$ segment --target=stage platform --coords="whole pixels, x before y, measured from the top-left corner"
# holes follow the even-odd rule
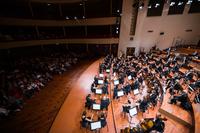
[[[170,95],[168,92],[167,92],[164,97],[164,98],[161,108],[159,110],[160,113],[163,114],[169,118],[175,121],[180,124],[185,126],[191,129],[192,129],[192,119],[191,112],[189,112],[183,109],[177,105],[171,104],[168,103]]]
[[[198,104],[192,104],[193,109],[194,113],[194,117],[195,127],[195,133],[200,133],[200,105]]]
[[[108,126],[100,130],[101,133],[111,133],[120,132],[120,130],[128,126],[135,126],[138,122],[144,118],[151,118],[155,117],[158,112],[159,112],[168,119],[165,123],[165,129],[164,133],[179,133],[177,132],[186,133],[190,133],[192,125],[192,118],[189,112],[182,109],[176,105],[172,105],[167,103],[168,102],[169,94],[166,94],[164,98],[163,103],[159,103],[159,105],[153,109],[154,108],[149,108],[146,112],[142,114],[140,112],[131,119],[127,113],[124,118],[122,111],[122,105],[128,101],[127,96],[124,96],[119,99],[113,100],[111,98],[111,104],[108,108],[108,115],[107,120]],[[89,66],[87,70],[81,74],[78,80],[72,85],[73,87],[60,110],[50,130],[50,133],[73,133],[86,132],[86,130],[80,128],[81,115],[84,109],[85,98],[87,94],[91,93],[90,88],[93,81],[94,77],[98,72],[98,67],[101,60],[96,60],[93,64]],[[135,96],[131,94],[133,101],[145,94],[146,86],[145,84],[143,90],[139,95]],[[113,85],[111,82],[111,90],[113,90]],[[113,92],[109,91],[112,97]],[[87,130],[88,133],[92,131]],[[112,110],[114,111],[114,116],[112,111]]]
[[[85,96],[92,92],[91,91],[90,88],[95,76],[98,72],[99,63],[100,63],[102,59],[99,59],[89,66],[82,74],[77,81],[72,85],[73,87],[70,92],[70,93],[63,104],[52,126],[50,130],[50,133],[73,133],[88,132],[92,132],[88,130],[86,131],[85,129],[81,128],[80,123],[82,112],[84,111],[85,107],[84,108],[85,102]],[[113,133],[115,132],[111,106],[109,106],[108,109],[108,113],[107,120],[108,126],[100,130],[101,133]]]

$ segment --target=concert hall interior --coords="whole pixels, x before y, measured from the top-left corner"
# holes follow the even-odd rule
[[[200,0],[0,0],[0,132],[3,133],[200,133]]]

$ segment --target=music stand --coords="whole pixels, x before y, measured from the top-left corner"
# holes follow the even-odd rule
[[[99,104],[93,104],[92,107],[93,110],[101,110],[101,105]]]
[[[136,89],[132,92],[134,92],[134,96],[135,95],[139,94],[139,89]]]
[[[99,77],[103,78],[104,76],[104,74],[99,74]]]
[[[97,131],[97,130],[102,128],[101,123],[101,121],[95,121],[97,122],[92,122],[90,123],[90,127],[91,131]]]
[[[114,85],[118,85],[119,84],[119,80],[114,80]]]
[[[130,109],[129,110],[129,114],[131,118],[130,124],[131,123],[133,116],[137,115],[137,107],[136,106]]]
[[[96,89],[95,93],[98,94],[102,94],[102,89]]]
[[[132,76],[130,74],[128,77],[128,80],[131,80],[132,78]]]
[[[124,95],[124,92],[122,90],[117,92],[117,96],[120,97]]]
[[[106,73],[110,73],[110,69],[106,69]]]
[[[98,84],[101,85],[105,82],[102,80],[98,80]]]

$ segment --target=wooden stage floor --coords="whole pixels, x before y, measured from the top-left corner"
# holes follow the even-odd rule
[[[60,110],[50,130],[50,133],[76,133],[83,132],[85,131],[83,128],[81,132],[80,125],[81,115],[84,109],[86,95],[90,93],[90,91],[91,85],[94,79],[94,76],[97,74],[98,70],[99,64],[101,60],[97,60],[87,68],[81,76],[80,74],[80,76],[76,83],[75,82],[71,91]],[[112,116],[111,106],[109,106],[108,111],[107,122],[108,120],[108,128],[105,128],[100,131],[102,132],[108,132],[113,133],[115,132],[114,127]]]
[[[92,64],[84,72],[73,86],[72,90],[65,101],[52,126],[50,130],[50,133],[82,133],[86,132],[86,130],[85,129],[81,129],[80,126],[81,115],[84,109],[85,98],[87,94],[91,93],[90,88],[93,81],[94,76],[97,74],[100,61],[99,59]],[[116,129],[118,133],[120,132],[120,129],[130,125],[127,116],[125,119],[122,115],[121,110],[121,103],[125,102],[123,96],[120,101],[116,100],[112,101],[114,113],[114,120],[113,121],[113,116],[111,108],[111,105],[109,105],[107,121],[108,121],[108,128],[104,127],[106,128],[101,129],[100,133],[115,133],[114,122],[115,119],[116,126]],[[171,119],[166,116],[168,120],[164,123],[166,123],[165,133],[176,133],[180,131],[182,133],[189,133],[190,131],[186,126],[182,125]],[[149,109],[149,112],[144,114],[143,117],[144,116],[148,118],[155,117],[156,113],[158,112],[159,106],[159,104],[157,107],[153,109]],[[137,121],[142,119],[142,115],[138,114],[136,117]],[[179,113],[180,109],[176,110],[176,107],[173,111]],[[134,120],[133,119],[133,124],[134,122],[138,123]],[[190,122],[190,118],[188,116],[189,120]],[[87,129],[87,132],[91,132],[89,131]],[[111,87],[112,89],[112,84]]]

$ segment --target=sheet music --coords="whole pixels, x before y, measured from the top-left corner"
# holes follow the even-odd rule
[[[91,125],[91,130],[93,130],[101,128],[101,122],[99,121],[95,122],[92,122]]]
[[[137,114],[137,110],[135,106],[134,108],[130,109],[129,112],[130,116],[133,116]]]

